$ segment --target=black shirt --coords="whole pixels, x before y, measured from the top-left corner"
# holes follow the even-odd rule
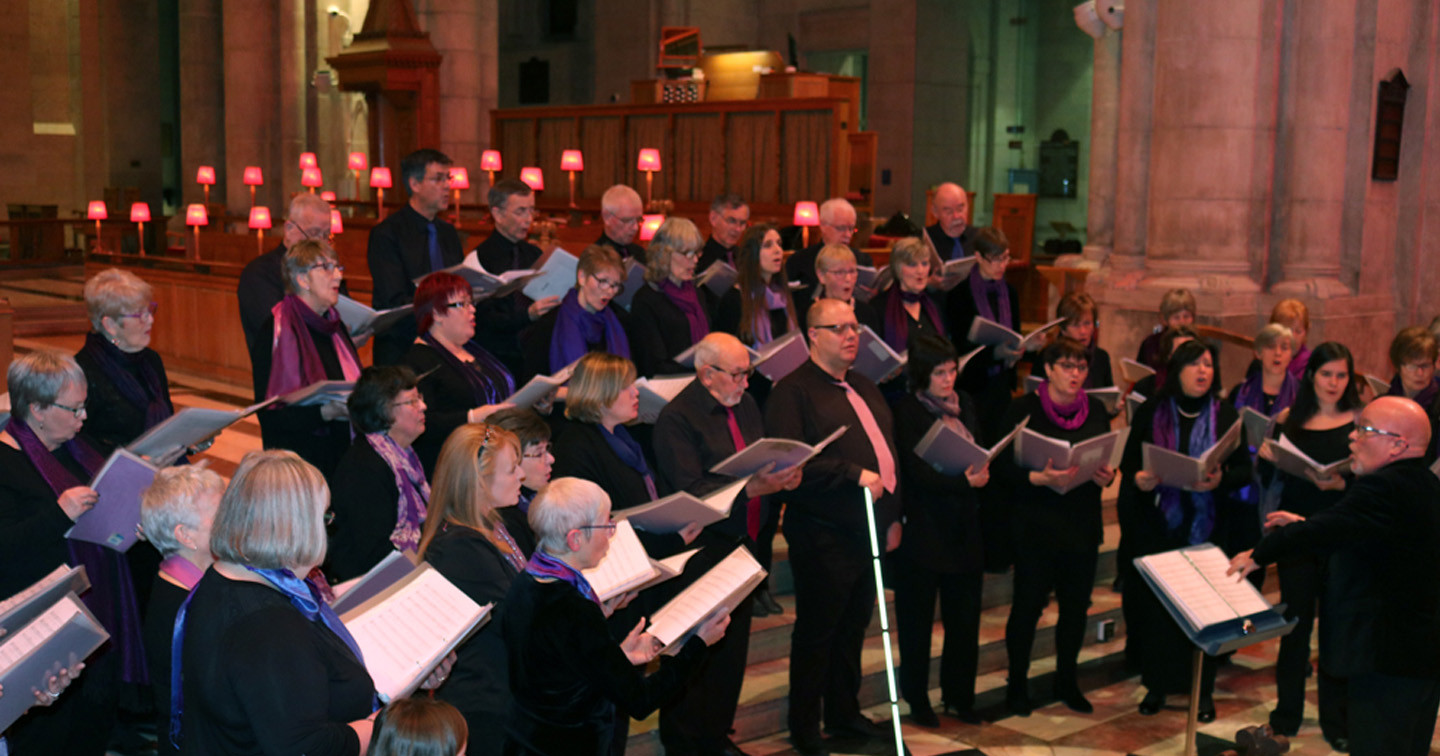
[[[663,292],[655,285],[647,283],[637,291],[632,302],[626,324],[632,359],[640,376],[673,375],[690,372],[676,362],[672,359],[693,345],[689,321],[684,312]],[[708,306],[709,292],[704,286],[696,291],[708,329],[709,323]]]
[[[475,340],[491,354],[501,361],[514,374],[519,374],[523,367],[519,338],[519,333],[530,325],[528,310],[533,301],[522,292],[518,291],[504,297],[482,299],[476,303],[476,329]],[[476,248],[477,258],[486,271],[496,275],[511,270],[534,269],[543,251],[526,240],[512,241],[496,230]]]
[[[941,573],[978,572],[983,568],[983,542],[979,518],[979,496],[964,474],[948,475],[938,471],[914,452],[915,447],[938,419],[911,393],[903,396],[895,406],[896,444],[902,452],[899,463],[903,486],[903,508],[905,519],[901,543],[896,553],[927,569]],[[977,442],[981,442],[978,419],[971,397],[959,392],[960,420],[971,431]]]
[[[970,256],[974,254],[975,239],[978,234],[978,228],[967,224],[958,238],[947,235],[938,222],[925,229],[943,262]],[[955,249],[958,241],[959,250]]]
[[[1278,469],[1271,463],[1257,456],[1256,463],[1262,483],[1271,483],[1278,474],[1282,483],[1279,505],[1281,510],[1307,517],[1336,503],[1344,497],[1345,490],[1321,490],[1308,478],[1295,476]],[[1322,465],[1330,464],[1350,456],[1349,435],[1355,427],[1353,421],[1331,429],[1323,430],[1297,429],[1285,430],[1277,424],[1273,434],[1277,440],[1282,431],[1292,443],[1309,457]],[[1353,483],[1355,477],[1347,473],[1345,477],[1347,484]]]
[[[601,237],[596,241],[597,245],[608,247],[616,252],[622,260],[626,258],[633,259],[642,265],[646,263],[645,249],[633,241],[631,243],[622,245],[608,237],[608,234],[602,233]]]
[[[728,425],[726,408],[696,379],[663,408],[655,424],[653,440],[661,490],[666,493],[683,490],[693,495],[703,496],[732,482],[733,477],[709,473],[708,470],[737,451]],[[755,400],[747,393],[733,409],[741,435],[748,445],[764,438],[764,422]],[[736,498],[728,518],[706,528],[734,539],[746,539],[746,497],[742,491]]]
[[[734,259],[735,247],[726,247],[722,245],[712,237],[708,238],[699,256],[696,267],[697,274],[705,272],[714,262],[722,261],[734,267],[735,263]]]
[[[434,271],[429,256],[429,227],[433,222],[444,268],[460,264],[464,257],[459,236],[455,228],[438,216],[431,222],[407,203],[375,226],[369,236],[367,255],[373,290],[373,306],[377,311],[413,303],[416,286],[414,281]],[[414,316],[408,316],[376,336],[374,347],[374,365],[397,364],[409,344],[415,339],[417,326]]]

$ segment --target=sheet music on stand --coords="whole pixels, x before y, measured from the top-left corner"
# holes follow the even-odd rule
[[[1183,631],[1205,653],[1213,656],[1287,633],[1296,626],[1296,620],[1287,621],[1283,615],[1283,605],[1271,606],[1249,581],[1226,575],[1230,560],[1219,547],[1205,543],[1137,558],[1133,562],[1142,576]]]

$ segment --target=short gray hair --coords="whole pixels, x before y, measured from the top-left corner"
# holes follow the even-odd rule
[[[715,197],[712,201],[709,208],[711,212],[720,213],[728,209],[737,209],[748,206],[745,200],[737,194],[731,193],[724,193]]]
[[[327,547],[324,514],[329,502],[329,491],[322,473],[293,452],[285,450],[250,451],[243,459],[222,498],[213,525],[210,546],[216,559],[266,569],[306,569],[323,562]]]
[[[213,519],[215,511],[203,512],[199,509],[201,502],[210,496],[221,497],[226,487],[224,479],[213,471],[198,465],[177,465],[160,470],[151,485],[141,493],[141,523],[146,539],[166,557],[178,551],[184,546],[175,538],[174,531],[177,524],[199,529],[207,517]]]
[[[9,366],[7,373],[12,416],[28,423],[31,405],[52,406],[65,386],[73,384],[86,385],[86,378],[83,371],[72,356],[57,351],[41,349],[16,357]]]
[[[538,540],[538,548],[551,555],[562,556],[571,553],[566,540],[568,533],[584,526],[594,524],[602,509],[610,505],[610,498],[600,486],[592,481],[571,477],[562,477],[551,481],[547,489],[535,498],[528,511],[528,521]]]
[[[850,215],[855,216],[858,220],[858,214],[852,204],[846,199],[837,197],[825,200],[818,208],[819,217],[822,222],[833,222],[835,218],[835,214],[840,211],[847,211]]]
[[[337,253],[326,241],[306,239],[297,243],[286,251],[283,258],[284,281],[286,294],[298,294],[300,290],[296,283],[297,279],[315,266],[327,260],[339,263]]]
[[[623,202],[632,202],[643,209],[644,205],[637,191],[625,184],[616,184],[607,189],[603,194],[601,200],[602,212],[615,213],[619,205]]]
[[[1269,323],[1258,331],[1254,341],[1254,348],[1257,350],[1274,346],[1282,339],[1288,339],[1294,349],[1294,338],[1292,330],[1287,326],[1280,323]]]
[[[688,219],[676,216],[666,219],[657,230],[647,250],[645,280],[652,283],[657,283],[669,277],[673,254],[684,254],[698,250],[704,245],[704,240],[694,223]]]
[[[107,316],[118,321],[121,316],[138,312],[146,308],[153,299],[153,291],[150,285],[131,272],[116,268],[109,268],[91,277],[85,284],[83,294],[93,331],[102,332],[102,319]]]
[[[694,365],[697,372],[703,367],[717,364],[723,350],[728,347],[733,348],[745,349],[744,344],[736,337],[729,333],[718,331],[712,331],[695,344]]]

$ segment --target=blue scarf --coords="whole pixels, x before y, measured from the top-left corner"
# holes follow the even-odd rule
[[[640,444],[634,440],[623,425],[617,425],[613,433],[608,431],[600,424],[597,428],[610,448],[622,462],[643,477],[651,500],[656,500],[658,496],[653,477],[649,470]],[[644,502],[632,502],[632,506]]]
[[[603,605],[595,591],[583,574],[564,562],[537,549],[526,564],[526,572],[536,577],[557,580],[571,585],[583,596],[592,601],[603,609]]]
[[[1187,544],[1197,544],[1206,541],[1213,531],[1215,513],[1213,492],[1184,492],[1174,487],[1158,486],[1159,506],[1170,535],[1183,535]],[[1156,409],[1152,423],[1152,439],[1157,446],[1175,451],[1182,451],[1178,441],[1179,410],[1175,397],[1162,401]],[[1191,454],[1202,452],[1215,443],[1218,403],[1212,398],[1208,398],[1192,426],[1185,449]],[[1181,534],[1187,515],[1190,519],[1188,532]],[[1187,493],[1191,511],[1187,512],[1183,493]]]
[[[579,302],[578,289],[572,288],[564,297],[557,311],[557,318],[551,340],[549,352],[551,372],[555,372],[576,361],[590,351],[592,344],[601,345],[605,352],[628,358],[631,354],[626,334],[618,318],[609,306],[597,312],[590,312]]]
[[[514,379],[507,367],[472,339],[462,346],[474,359],[473,363],[467,364],[427,332],[418,338],[431,347],[448,367],[464,377],[471,389],[475,407],[501,403],[516,391]]]

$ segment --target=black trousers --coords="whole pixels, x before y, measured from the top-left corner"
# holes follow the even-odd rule
[[[1424,756],[1429,753],[1440,703],[1440,680],[1408,678],[1376,673],[1354,675],[1348,679],[1350,752],[1354,756]]]
[[[937,596],[940,602],[941,619],[944,631],[940,678],[943,702],[962,710],[973,709],[978,657],[978,642],[983,572],[937,573],[902,557],[888,561],[893,570],[896,619],[900,657],[899,682],[901,695],[911,703],[928,700],[933,622]]]
[[[824,722],[833,727],[848,724],[859,716],[858,693],[861,680],[861,655],[865,634],[875,606],[875,586],[870,556],[856,537],[808,523],[798,528],[788,521],[785,526],[795,584],[796,620],[792,629],[788,726],[792,733],[801,736],[818,736],[823,708]]]
[[[1277,567],[1282,602],[1286,604],[1285,617],[1298,619],[1296,628],[1281,639],[1276,665],[1277,706],[1270,716],[1271,725],[1281,731],[1294,731],[1302,724],[1305,701],[1306,672],[1310,665],[1311,639],[1316,617],[1316,609],[1324,584],[1324,563],[1312,556],[1278,562]],[[1347,737],[1346,693],[1344,680],[1326,673],[1323,663],[1317,678],[1319,702],[1319,720],[1323,734],[1332,740]]]
[[[1014,572],[1012,607],[1007,623],[1005,636],[1011,685],[1023,685],[1027,679],[1036,627],[1053,590],[1059,609],[1056,631],[1056,684],[1071,684],[1075,682],[1078,657],[1083,642],[1091,593],[1095,579],[1097,556],[1095,549],[1081,552],[1053,551],[1027,546],[1018,550]]]
[[[1126,613],[1127,635],[1134,630],[1145,639],[1139,649],[1139,664],[1142,683],[1149,692],[1163,694],[1188,694],[1192,691],[1193,656],[1197,648],[1156,596],[1149,584],[1132,569],[1127,580],[1124,596],[1128,609]],[[1202,668],[1201,695],[1207,697],[1213,694],[1217,663],[1214,657],[1205,655]],[[1127,646],[1127,654],[1132,652]]]
[[[707,650],[707,657],[700,668],[695,671],[678,699],[660,709],[659,734],[666,755],[718,753],[722,751],[733,725],[746,667],[752,617],[752,601],[747,597],[731,612],[731,621],[723,638]]]

